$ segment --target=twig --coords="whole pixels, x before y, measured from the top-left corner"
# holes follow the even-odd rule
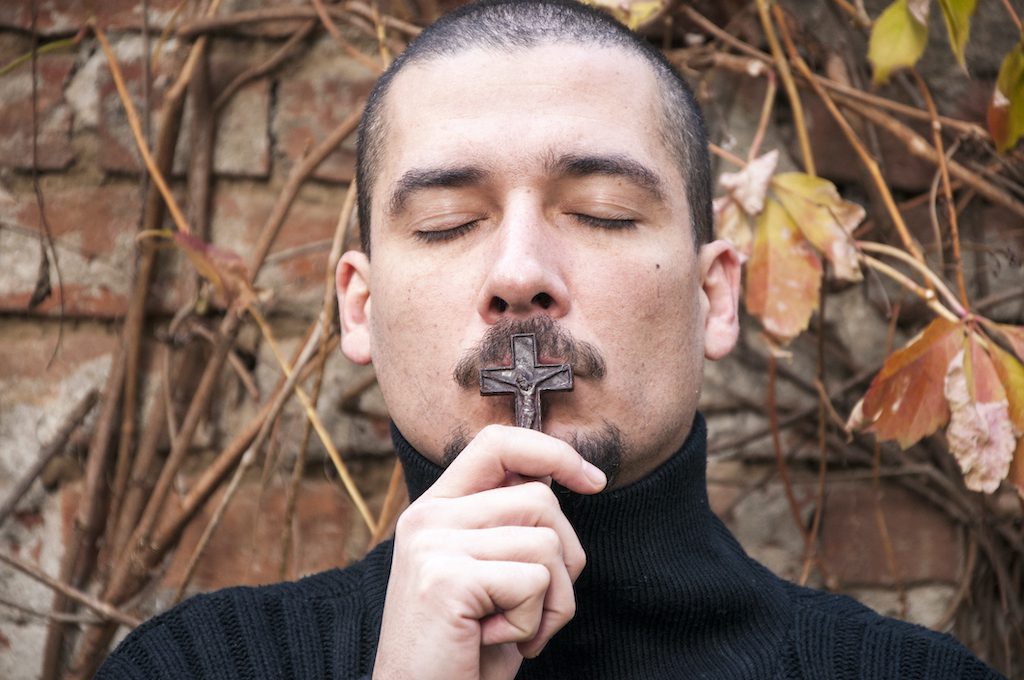
[[[379,74],[383,70],[381,65],[354,47],[342,34],[328,13],[322,1],[323,0],[311,0],[312,3],[321,22],[328,32],[343,51],[351,57],[368,67],[373,72]]]
[[[215,112],[220,112],[240,88],[252,80],[269,73],[285,60],[291,54],[292,50],[312,33],[316,26],[316,21],[308,21],[295,31],[289,39],[264,62],[239,74],[223,89],[214,101],[213,108]]]
[[[802,104],[787,61],[777,38],[767,4],[767,0],[755,0],[762,27],[769,45],[774,62],[790,102],[794,125],[801,150],[805,172],[811,175],[816,175],[814,159],[804,116]],[[778,12],[778,5],[774,5],[775,15],[785,38],[789,38],[782,17]]]
[[[406,500],[406,490],[404,482],[404,473],[400,462],[397,458],[394,462],[391,476],[383,505],[377,523],[377,527],[371,538],[367,549],[370,550],[386,538],[388,533],[392,530],[394,523]]]
[[[881,112],[856,102],[848,101],[843,105],[881,127],[902,142],[909,152],[915,156],[938,166],[940,154],[918,134],[904,124]],[[955,161],[950,161],[947,165],[951,175],[994,203],[1002,205],[1019,216],[1024,217],[1024,204],[1006,192]]]
[[[1018,14],[1017,14],[1009,0],[1002,0],[1002,3],[1007,12],[1016,26],[1018,32],[1024,31],[1024,27],[1022,27],[1022,22]]]
[[[806,549],[810,541],[810,537],[806,528],[803,523],[802,510],[794,492],[788,469],[782,450],[776,402],[776,367],[777,361],[773,352],[769,349],[768,356],[768,366],[767,407],[771,432],[771,439],[777,467],[780,476],[782,480],[787,501],[796,527],[803,537],[804,544]]]
[[[177,34],[184,38],[192,38],[202,34],[220,31],[250,24],[268,22],[278,22],[290,20],[317,19],[316,8],[298,5],[288,7],[272,7],[236,12],[226,16],[217,17],[209,16],[186,23],[178,27]],[[374,17],[372,8],[364,3],[358,2],[348,2],[343,4],[327,6],[327,11],[332,17],[350,21],[354,18],[347,15],[353,14],[373,22]],[[389,15],[383,15],[379,18],[389,28],[400,31],[410,37],[415,37],[423,30],[419,27]]]
[[[747,161],[736,155],[726,150],[713,142],[709,142],[708,146],[710,151],[715,155],[726,160],[735,165],[742,168],[747,165]]]
[[[0,553],[0,561],[47,586],[67,598],[82,604],[95,612],[105,619],[117,622],[133,628],[139,626],[141,621],[103,602],[84,592],[48,575],[44,572],[31,564],[13,556]],[[55,610],[54,615],[62,613]]]
[[[806,585],[812,564],[821,560],[817,556],[817,541],[824,511],[827,467],[828,469],[827,423],[828,412],[831,408],[831,403],[827,398],[825,367],[825,325],[827,305],[827,296],[825,292],[825,285],[819,287],[819,311],[817,316],[816,371],[816,379],[815,383],[818,388],[818,411],[817,416],[819,459],[819,469],[817,495],[808,541],[806,542],[801,573],[799,580],[800,585]],[[827,267],[824,267],[821,276],[823,284],[827,276]]]
[[[376,530],[376,523],[356,485],[333,443],[330,436],[312,405],[307,394],[300,386],[296,385],[294,391],[302,404],[306,414],[327,451],[350,497],[371,533]],[[280,351],[272,332],[261,312],[251,305],[247,310],[259,326],[279,366],[286,376],[291,376],[292,372]]]
[[[125,86],[120,67],[102,28],[94,25],[93,30],[99,41],[107,58],[114,83],[126,112],[127,118],[139,151],[154,183],[158,188],[179,231],[188,235],[190,230],[181,211],[162,174],[154,161],[142,132],[137,113]]]
[[[957,322],[962,319],[942,305],[937,301],[933,290],[923,288],[905,275],[881,261],[864,254],[860,254],[858,259],[865,265],[889,277],[921,299],[937,314],[953,322]]]
[[[346,240],[356,201],[357,191],[356,181],[352,181],[349,186],[337,220],[324,272],[324,292],[321,313],[324,328],[331,329],[337,312],[335,274]],[[279,574],[282,579],[286,578],[288,563],[292,540],[292,524],[302,477],[306,461],[309,441],[312,431],[312,424],[307,418],[304,424],[303,433],[293,467],[286,497],[286,504],[281,543]],[[311,400],[314,406],[318,403],[328,354],[328,338],[330,333],[324,332],[322,336],[322,340],[316,368],[316,378],[312,389]]]
[[[66,614],[55,612],[47,612],[41,611],[1,598],[0,599],[0,607],[7,607],[21,614],[65,624],[89,624],[94,625],[102,621],[96,617],[71,614]]]
[[[42,299],[36,299],[40,290],[38,282],[31,301],[37,304],[51,294],[49,280],[49,256],[53,257],[53,264],[58,284],[59,312],[58,332],[56,342],[46,365],[48,369],[56,357],[62,342],[64,326],[65,304],[62,276],[57,252],[54,243],[51,229],[46,214],[42,191],[39,179],[38,162],[38,73],[37,65],[38,49],[38,36],[36,30],[38,3],[31,2],[31,30],[32,36],[31,59],[31,77],[32,181],[41,228],[40,249],[40,267],[39,278],[45,277]],[[51,254],[47,256],[47,248]]]
[[[752,161],[756,156],[765,135],[774,105],[774,102],[777,89],[774,72],[770,72],[767,81],[767,87],[757,128],[749,149],[747,156],[747,161]]]
[[[258,453],[266,441],[281,411],[288,401],[304,367],[318,347],[323,329],[323,323],[317,323],[312,334],[307,340],[297,359],[294,363],[283,387],[278,393],[268,414],[263,420],[259,431],[243,455],[227,488],[190,557],[184,574],[172,601],[178,603],[187,588],[209,541],[219,525],[241,484],[241,480],[257,459]]]
[[[956,297],[939,277],[928,267],[919,261],[914,259],[901,250],[888,245],[869,241],[856,241],[855,243],[858,248],[864,251],[882,254],[895,258],[914,269],[928,280],[931,286],[941,293],[955,313],[962,317],[968,313],[967,309],[960,305]]]
[[[84,487],[74,519],[72,537],[66,546],[59,573],[60,580],[75,588],[82,588],[94,565],[99,534],[102,524],[110,447],[120,406],[125,365],[122,354],[115,353],[102,394],[102,401],[87,455]],[[52,621],[48,628],[43,653],[42,674],[44,678],[56,677],[65,633],[63,625]],[[66,594],[58,590],[54,595],[51,609],[55,612],[66,612],[70,603]]]
[[[869,172],[906,249],[917,259],[923,262],[923,255],[911,236],[904,220],[895,203],[887,183],[881,175],[877,164],[861,143],[853,129],[828,95],[815,80],[808,66],[797,53],[793,57],[798,69],[812,85],[819,97],[825,105],[864,164]]]
[[[933,144],[937,154],[938,166],[947,207],[950,226],[950,239],[952,243],[953,261],[960,298],[960,302],[963,308],[969,309],[968,297],[960,249],[960,241],[956,208],[952,192],[946,155],[943,146],[941,131],[941,124],[938,120],[937,110],[930,91],[925,82],[916,69],[912,69],[912,73],[923,96],[932,119],[931,126],[933,137]]]
[[[283,224],[291,205],[297,195],[300,188],[307,178],[337,146],[341,144],[356,128],[362,114],[363,105],[361,101],[346,118],[319,144],[306,156],[293,167],[276,203],[262,230],[249,266],[250,283],[254,282],[260,269],[279,230]]]
[[[46,446],[42,447],[35,461],[16,484],[0,508],[0,528],[4,524],[26,492],[31,488],[32,484],[51,460],[62,452],[70,436],[86,417],[98,400],[99,392],[95,389],[91,389],[82,398],[69,414],[53,439]]]

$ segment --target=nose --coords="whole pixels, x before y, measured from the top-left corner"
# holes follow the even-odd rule
[[[487,323],[492,324],[506,318],[526,318],[540,314],[557,318],[565,316],[569,311],[570,297],[563,270],[565,259],[542,215],[525,210],[514,214],[507,213],[496,236],[485,280],[480,292],[479,313]]]

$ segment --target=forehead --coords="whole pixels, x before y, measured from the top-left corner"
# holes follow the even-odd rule
[[[629,154],[644,163],[661,167],[667,180],[683,182],[664,143],[662,106],[657,77],[651,65],[625,48],[578,45],[545,45],[511,50],[468,49],[457,54],[408,65],[395,79],[387,96],[384,109],[387,133],[383,151],[380,181],[382,186],[408,168],[441,164],[465,164],[470,158],[476,164],[497,166],[513,173],[539,167],[554,154],[571,153]]]

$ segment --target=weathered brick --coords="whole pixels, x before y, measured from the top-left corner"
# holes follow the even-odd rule
[[[339,189],[335,204],[315,203],[301,198],[294,203],[276,239],[268,259],[257,280],[258,286],[273,290],[275,306],[313,313],[322,295],[326,257],[337,220],[337,213],[345,196]],[[238,185],[223,185],[215,198],[212,219],[212,240],[216,245],[233,250],[249,263],[260,232],[273,206],[276,196],[265,191]]]
[[[864,168],[856,153],[821,101],[816,96],[804,96],[802,100],[807,118],[808,131],[818,174],[836,182],[860,183],[863,178]],[[911,154],[903,143],[878,127],[880,163],[883,167],[887,181],[892,188],[910,192],[928,191],[935,172],[935,167]],[[919,134],[927,134],[927,127],[915,125]],[[799,158],[799,153],[794,153],[794,158]]]
[[[278,483],[262,489],[258,482],[245,482],[229,506],[218,529],[213,535],[191,581],[190,589],[205,591],[232,585],[268,583],[279,580],[280,549],[287,489]],[[365,532],[358,531],[359,518],[339,485],[326,480],[304,480],[298,497],[293,528],[294,532],[288,572],[290,576],[297,577],[347,564],[354,556],[346,544],[352,541],[365,545]],[[162,583],[165,588],[177,588],[182,581],[189,560],[223,493],[218,493],[185,531]]]
[[[109,172],[126,173],[138,173],[142,167],[142,161],[129,125],[127,116],[108,67],[104,65],[98,72],[96,86],[98,94],[98,128],[100,148],[99,159],[101,168]],[[187,53],[181,43],[171,42],[163,45],[160,58],[151,62],[152,73],[150,99],[150,110],[152,114],[152,130],[159,130],[162,121],[159,113],[165,91],[173,82]],[[139,115],[143,115],[143,101],[144,43],[138,36],[130,36],[117,41],[114,47],[128,92]]]
[[[277,145],[275,151],[289,164],[296,162],[306,151],[322,141],[347,117],[360,100],[368,94],[377,77],[369,68],[341,54],[336,45],[329,43],[319,45],[311,54],[307,64],[281,78],[278,84],[276,113],[272,124]],[[315,178],[335,182],[348,182],[354,177],[355,139],[354,133],[321,164],[314,173]]]
[[[63,169],[71,163],[73,156],[71,141],[72,111],[63,95],[63,88],[74,66],[74,57],[69,55],[47,55],[39,58],[37,64],[36,122],[37,130],[37,167],[46,170]],[[14,72],[0,79],[0,166],[28,169],[32,167],[32,78],[30,65],[26,63]]]
[[[874,490],[869,483],[833,482],[829,487],[820,535],[822,554],[831,572],[843,586],[872,585],[893,585],[897,582],[890,570],[886,558],[885,546],[876,522]],[[906,584],[937,582],[956,583],[962,568],[962,543],[956,527],[946,515],[924,503],[909,491],[898,486],[886,484],[881,502],[881,510],[885,517],[900,581]]]
[[[29,31],[32,24],[32,4],[37,6],[36,31],[43,35],[74,33],[84,27],[89,18],[94,18],[97,24],[107,29],[139,28],[142,21],[141,4],[136,0],[104,0],[100,2],[83,2],[79,0],[37,0],[33,3],[26,0],[11,0],[0,4],[0,26]],[[160,26],[169,20],[180,5],[180,0],[149,0],[150,24]]]
[[[138,187],[133,184],[114,184],[52,188],[48,182],[43,182],[44,208],[57,249],[62,278],[65,313],[74,316],[116,317],[124,314],[137,250],[135,238],[141,207]],[[0,252],[4,253],[5,266],[0,269],[0,310],[25,311],[34,288],[38,269],[40,221],[34,194],[16,196],[13,204],[0,204],[0,219],[14,227],[0,230]],[[60,296],[55,270],[50,268],[54,293],[34,310],[39,313],[55,314],[59,309]],[[163,303],[173,305],[179,302],[174,286],[163,290]]]
[[[250,82],[238,90],[216,115],[214,172],[221,175],[260,178],[266,177],[270,171],[270,81],[264,77]],[[264,41],[242,41],[221,39],[213,42],[208,63],[210,105],[238,75],[266,60],[273,45]],[[192,126],[195,113],[194,100],[190,96],[186,109],[174,163],[175,173],[182,175],[187,171],[189,155],[193,152]]]

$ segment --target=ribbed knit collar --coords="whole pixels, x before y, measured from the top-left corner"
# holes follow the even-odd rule
[[[575,585],[578,609],[576,618],[556,636],[538,659],[526,661],[519,677],[542,677],[557,670],[557,677],[585,677],[589,671],[603,677],[672,677],[661,659],[666,653],[686,660],[689,677],[767,677],[776,660],[774,654],[789,620],[787,599],[778,580],[746,554],[709,507],[706,485],[706,424],[698,412],[686,441],[678,452],[647,477],[621,489],[590,496],[558,491],[562,510],[578,533],[588,559],[586,568]],[[404,468],[411,498],[418,498],[444,471],[423,457],[392,427],[393,440]],[[557,658],[556,650],[574,660],[579,672],[565,675],[565,667],[544,669],[545,659]],[[592,656],[607,656],[601,645],[616,645],[614,658],[599,660]],[[647,667],[650,675],[638,674],[640,667]]]

